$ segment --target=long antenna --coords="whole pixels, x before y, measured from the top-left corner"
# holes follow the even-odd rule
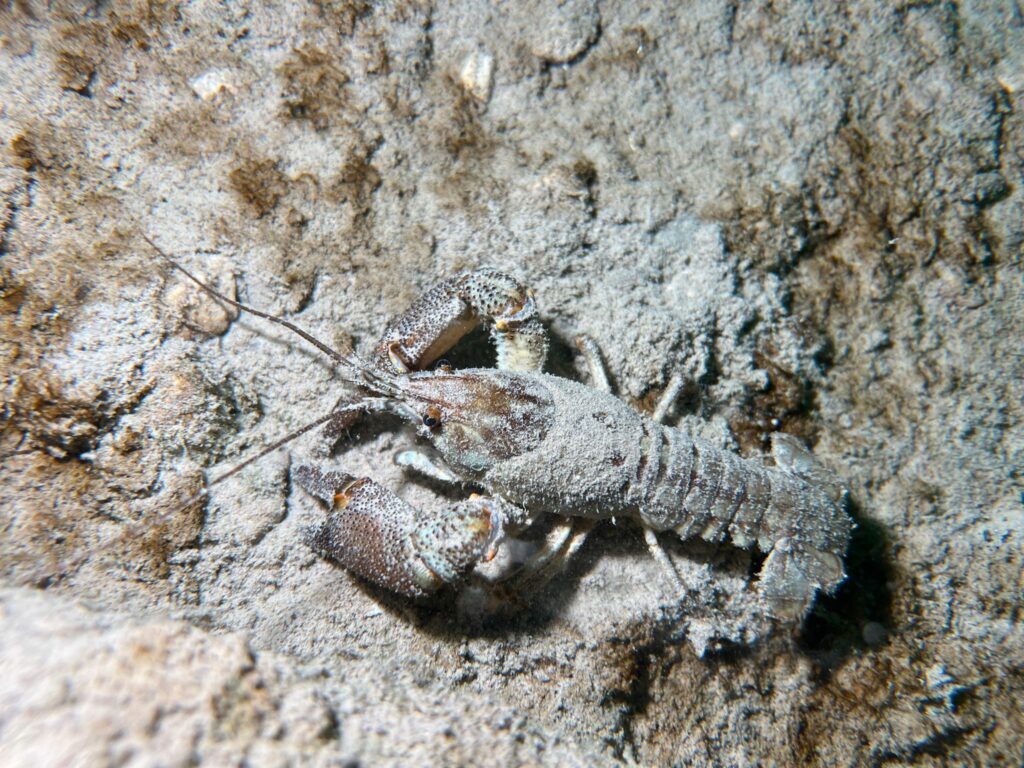
[[[283,318],[260,311],[229,298],[203,282],[173,259],[144,233],[139,234],[160,257],[202,289],[219,300],[239,310],[270,321],[283,326],[294,332],[321,351],[336,361],[350,368],[354,366],[349,356],[335,350],[321,342],[305,331]]]
[[[222,482],[236,474],[243,469],[286,444],[335,417],[337,412],[333,411],[288,434],[265,447],[252,456],[210,481],[207,485],[207,489]]]
[[[293,440],[335,417],[340,411],[332,411],[326,415],[322,416],[266,446],[253,455],[207,483],[201,491],[188,499],[178,507],[178,511],[185,509],[205,497],[209,495],[210,489],[233,476],[245,468]]]

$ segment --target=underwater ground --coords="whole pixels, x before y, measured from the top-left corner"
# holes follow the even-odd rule
[[[47,3],[19,0],[0,8],[0,353],[3,371],[0,488],[0,752],[4,765],[754,765],[992,765],[1024,762],[1024,479],[1024,268],[1024,12],[1019,2],[543,2]],[[750,590],[758,556],[661,538],[693,594],[683,601],[630,520],[600,523],[565,571],[535,593],[497,598],[472,589],[413,605],[360,582],[303,546],[302,535],[324,512],[289,480],[292,464],[307,461],[375,478],[426,510],[468,494],[401,472],[391,458],[416,438],[395,418],[363,420],[332,451],[310,434],[214,487],[208,500],[182,508],[203,482],[334,406],[346,389],[324,359],[282,329],[225,311],[167,268],[143,234],[229,295],[294,321],[328,343],[368,352],[387,322],[436,281],[462,269],[493,265],[530,285],[552,338],[549,371],[587,381],[573,340],[587,334],[598,343],[619,396],[649,413],[675,372],[686,380],[670,422],[750,458],[765,455],[772,431],[797,435],[848,492],[857,528],[846,557],[847,582],[798,625],[767,620]],[[493,356],[481,331],[453,351],[454,364],[488,364]],[[547,469],[556,481],[573,482],[570,461]]]

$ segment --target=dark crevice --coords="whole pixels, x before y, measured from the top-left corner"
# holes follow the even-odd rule
[[[893,585],[897,580],[888,533],[882,525],[868,517],[856,504],[851,503],[849,510],[856,523],[845,557],[847,577],[832,596],[820,595],[803,623],[798,641],[798,647],[816,661],[819,677],[826,678],[853,652],[883,645],[893,629]]]

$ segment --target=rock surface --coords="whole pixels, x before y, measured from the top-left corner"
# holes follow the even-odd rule
[[[515,3],[512,8],[470,1],[262,5],[14,3],[0,12],[0,352],[4,374],[0,483],[0,746],[6,764],[383,764],[913,764],[1018,762],[1024,757],[1022,596],[1024,249],[1024,18],[1010,3],[798,3]],[[413,606],[368,588],[304,548],[301,533],[323,513],[288,481],[292,456],[374,476],[420,507],[441,504],[453,492],[400,473],[391,456],[414,439],[394,419],[360,425],[333,454],[309,436],[214,488],[208,503],[182,507],[203,481],[332,407],[344,390],[324,360],[279,329],[223,310],[166,269],[143,234],[228,293],[296,322],[328,343],[368,348],[390,318],[442,275],[484,264],[513,273],[532,286],[554,339],[551,372],[586,379],[571,342],[582,333],[598,341],[621,397],[649,411],[675,370],[688,380],[672,421],[748,456],[763,454],[772,430],[798,434],[849,488],[858,528],[847,557],[848,582],[797,627],[765,621],[749,598],[750,555],[664,542],[699,599],[682,604],[628,521],[599,525],[568,570],[529,601],[493,608],[472,591]],[[488,352],[463,344],[454,362],[486,362]]]

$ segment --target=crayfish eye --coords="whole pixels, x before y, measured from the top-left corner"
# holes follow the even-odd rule
[[[440,409],[435,406],[429,406],[423,416],[423,424],[429,428],[434,428],[440,425],[442,415]]]

